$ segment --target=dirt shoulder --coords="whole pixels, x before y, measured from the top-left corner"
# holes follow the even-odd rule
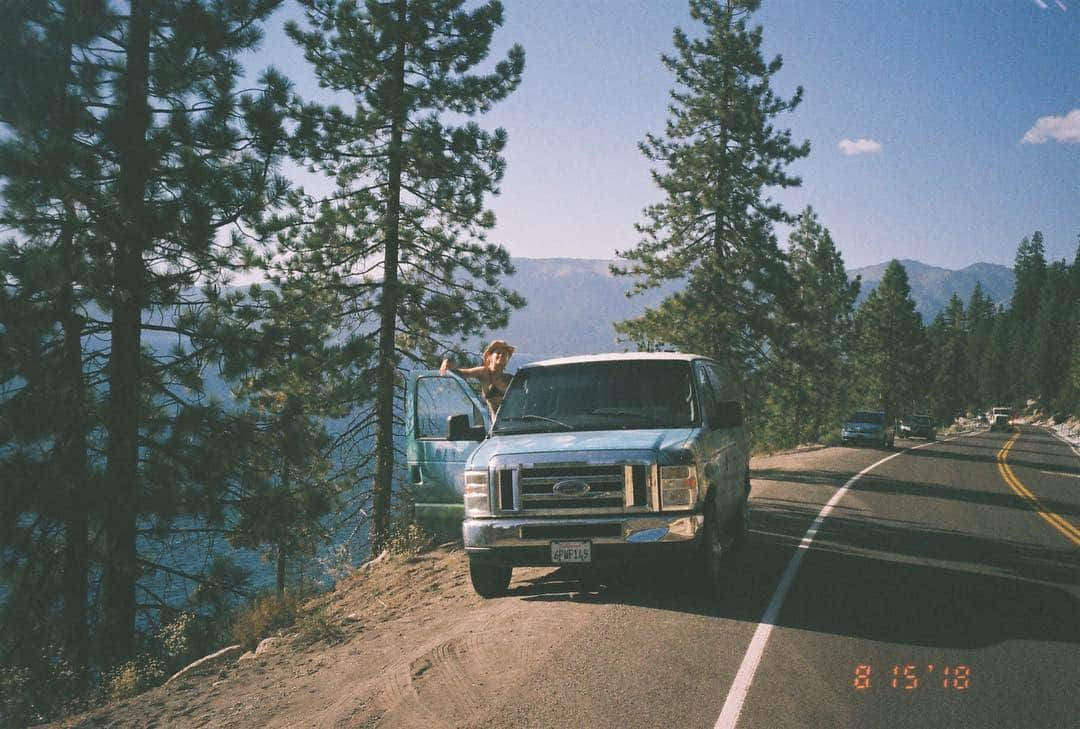
[[[549,649],[555,637],[567,641],[575,631],[575,603],[553,602],[526,604],[519,600],[482,601],[469,585],[467,560],[460,545],[447,546],[417,557],[390,556],[342,581],[334,591],[312,601],[304,608],[320,615],[315,627],[264,641],[257,653],[249,653],[222,666],[193,671],[167,685],[58,724],[64,727],[287,727],[454,726],[469,722],[505,687],[514,685],[515,674],[535,664],[536,654]],[[553,569],[516,569],[512,588],[521,595]]]

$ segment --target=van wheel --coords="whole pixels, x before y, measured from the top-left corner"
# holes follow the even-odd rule
[[[735,551],[741,550],[749,540],[750,526],[748,499],[743,501],[733,519],[732,532],[734,538],[733,547]]]
[[[506,594],[512,575],[512,568],[503,565],[491,564],[470,560],[470,579],[475,592],[483,598],[492,598],[501,596]]]
[[[731,542],[726,536],[722,525],[717,517],[714,504],[711,500],[707,505],[702,551],[698,559],[697,572],[702,594],[711,599],[719,599],[723,597],[729,582],[729,554]]]

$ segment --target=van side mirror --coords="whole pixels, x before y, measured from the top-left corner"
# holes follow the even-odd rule
[[[447,417],[447,440],[452,441],[482,441],[486,436],[486,431],[483,425],[475,426],[470,426],[469,414],[458,414]]]
[[[725,400],[718,403],[716,416],[710,419],[710,424],[713,429],[725,428],[741,426],[744,422],[743,411],[740,402],[735,400]]]

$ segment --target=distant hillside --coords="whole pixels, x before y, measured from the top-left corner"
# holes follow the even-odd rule
[[[966,304],[977,282],[981,282],[984,293],[997,305],[1007,305],[1012,296],[1014,281],[1012,269],[1003,265],[984,263],[976,263],[959,270],[951,270],[928,265],[914,260],[906,259],[900,261],[907,272],[917,310],[922,314],[924,321],[929,322],[947,305],[953,293],[957,294]],[[861,276],[862,286],[858,303],[862,302],[879,283],[888,262],[847,271],[850,278]]]
[[[629,348],[617,343],[613,323],[639,315],[645,308],[654,306],[679,286],[675,284],[628,299],[625,295],[631,280],[609,274],[609,260],[561,258],[539,259],[515,258],[513,262],[518,272],[505,283],[528,299],[528,307],[511,315],[509,327],[489,335],[507,340],[519,348],[515,364],[546,356],[618,351]],[[917,307],[927,322],[947,304],[954,291],[966,302],[977,281],[981,281],[984,292],[997,304],[1007,304],[1012,295],[1013,275],[1009,267],[979,262],[956,272],[913,261],[904,259]],[[879,283],[886,264],[882,264],[848,271],[850,276],[861,275],[863,284],[860,301]],[[478,340],[474,345],[476,351],[484,347]]]
[[[647,307],[654,306],[679,287],[672,285],[629,299],[625,295],[632,283],[630,278],[612,276],[608,268],[614,261],[591,259],[556,258],[546,259],[514,258],[516,274],[506,281],[507,286],[527,298],[528,307],[512,314],[508,328],[493,333],[492,337],[505,339],[519,348],[518,361],[546,356],[580,354],[622,350],[628,347],[617,343],[613,323],[639,315]]]

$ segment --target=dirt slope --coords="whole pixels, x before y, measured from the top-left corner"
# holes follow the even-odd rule
[[[471,724],[498,693],[515,684],[515,677],[557,642],[569,640],[586,623],[580,612],[602,607],[575,600],[528,602],[512,599],[485,601],[476,596],[469,585],[467,563],[460,546],[448,546],[415,558],[392,556],[359,571],[307,607],[324,610],[326,638],[309,645],[297,634],[267,641],[257,655],[248,654],[224,667],[197,672],[124,702],[60,723],[64,727],[447,727]],[[541,581],[545,595],[563,589],[552,585],[551,569],[516,569],[512,589],[525,596]],[[578,589],[576,584],[567,583],[565,590]]]

